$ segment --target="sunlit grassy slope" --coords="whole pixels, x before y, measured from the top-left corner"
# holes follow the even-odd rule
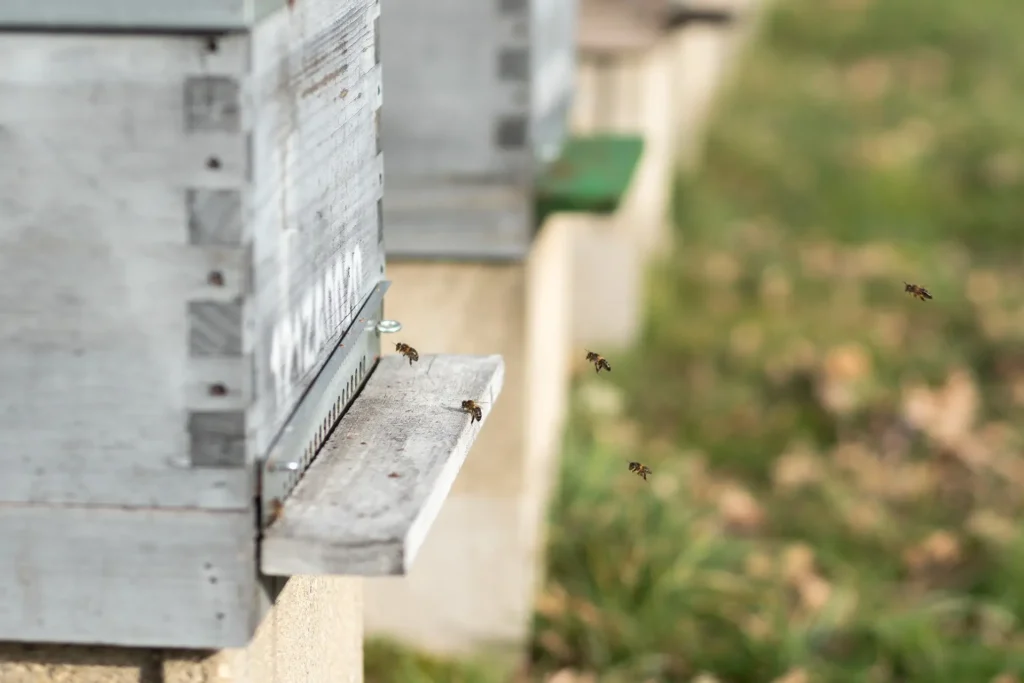
[[[615,356],[612,375],[585,373],[577,387],[558,494],[552,508],[547,584],[539,597],[529,679],[565,683],[679,681],[734,683],[1012,683],[1024,680],[1024,457],[1024,2],[1017,0],[779,0],[719,109],[700,174],[680,182],[676,251],[652,273],[643,343]],[[437,681],[491,683],[487,670],[430,663],[375,645],[368,653],[369,683]],[[902,293],[903,280],[928,286],[936,298],[924,304]],[[648,483],[626,472],[629,460],[642,460],[655,471]]]

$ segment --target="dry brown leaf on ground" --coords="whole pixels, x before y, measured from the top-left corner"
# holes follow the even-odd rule
[[[772,478],[775,488],[784,491],[793,491],[821,481],[826,473],[823,461],[813,450],[805,446],[797,446],[779,456],[773,463]]]
[[[1008,544],[1017,538],[1019,534],[1016,522],[1012,519],[1003,516],[992,510],[982,509],[973,512],[965,523],[965,529],[975,537],[995,544]]]
[[[783,578],[792,585],[815,573],[815,554],[812,547],[805,543],[799,542],[790,544],[784,549],[781,560]]]
[[[762,506],[749,491],[737,484],[729,484],[724,487],[719,495],[717,507],[727,527],[737,531],[752,531],[761,527],[765,519],[765,514]]]
[[[582,673],[572,669],[566,668],[558,671],[551,675],[546,679],[546,683],[596,683],[596,676],[591,673]]]
[[[785,674],[773,680],[772,683],[811,683],[810,675],[802,668],[797,668],[789,671]]]
[[[828,603],[833,594],[833,586],[829,581],[815,574],[811,574],[800,579],[796,585],[802,607],[814,614],[818,612]]]
[[[847,68],[844,74],[844,80],[847,87],[847,92],[860,102],[873,102],[884,96],[889,90],[892,81],[893,71],[893,65],[887,60],[876,57],[869,57],[860,60]]]

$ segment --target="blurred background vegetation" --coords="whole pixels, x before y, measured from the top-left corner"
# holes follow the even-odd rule
[[[716,112],[700,172],[679,182],[676,249],[651,275],[643,342],[611,356],[614,374],[583,372],[577,382],[558,490],[550,514],[547,579],[538,598],[530,661],[518,680],[560,683],[691,681],[702,683],[1017,683],[1024,680],[1024,461],[1021,457],[1024,373],[1024,1],[1012,0],[774,0],[761,32]],[[486,663],[436,661],[378,641],[367,648],[367,683],[499,683]],[[936,298],[924,304],[903,293],[903,281],[926,285]],[[640,460],[655,471],[647,483],[626,471],[629,460]]]

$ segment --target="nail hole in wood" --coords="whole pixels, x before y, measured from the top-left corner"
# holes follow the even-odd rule
[[[208,275],[207,281],[209,285],[219,287],[224,286],[225,283],[223,275],[220,271],[211,271]]]
[[[209,157],[206,162],[206,167],[212,170],[216,170],[221,168],[221,162],[218,157]]]
[[[222,383],[214,383],[209,386],[208,391],[211,396],[225,396],[228,392],[227,387]]]

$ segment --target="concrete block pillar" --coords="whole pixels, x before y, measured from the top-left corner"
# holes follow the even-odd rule
[[[541,227],[526,261],[502,263],[454,263],[389,260],[388,277],[393,283],[388,293],[386,315],[403,323],[402,331],[391,338],[413,345],[421,353],[503,354],[507,365],[503,393],[496,405],[483,407],[493,411],[408,576],[366,580],[366,633],[386,635],[434,652],[461,653],[497,648],[515,655],[526,641],[541,561],[544,515],[554,475],[565,407],[568,369],[564,360],[570,325],[568,274],[571,217],[553,216]],[[444,382],[446,377],[436,376],[431,381]]]
[[[247,648],[214,652],[127,648],[0,643],[0,683],[298,683],[361,683],[363,675],[362,579],[338,577],[295,577],[288,582]]]

